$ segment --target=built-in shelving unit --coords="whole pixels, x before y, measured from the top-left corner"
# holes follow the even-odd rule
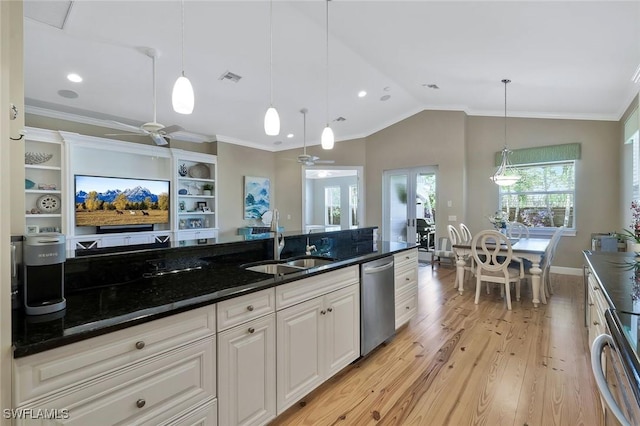
[[[175,219],[173,226],[177,241],[213,238],[217,236],[217,205],[216,190],[217,168],[217,157],[213,155],[190,152],[184,150],[172,149],[174,178],[175,185],[172,191],[174,202]]]
[[[25,142],[25,233],[52,232],[65,232],[64,222],[65,212],[65,193],[64,189],[65,157],[63,140],[57,132],[46,131],[39,129],[29,129]]]

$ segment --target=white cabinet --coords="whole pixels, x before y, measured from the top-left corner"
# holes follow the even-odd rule
[[[360,356],[359,295],[359,282],[346,287],[283,309],[276,313],[277,329],[277,408],[279,415],[293,404]],[[306,280],[296,282],[303,287]],[[325,278],[330,282],[329,277],[331,273],[327,273]]]
[[[265,424],[276,416],[276,335],[275,312],[275,290],[272,288],[219,302],[217,311],[218,325],[218,384],[219,422],[223,426]]]
[[[394,274],[395,296],[395,325],[397,329],[406,323],[417,314],[418,300],[418,251],[417,248],[394,254]]]
[[[63,177],[65,160],[63,140],[58,133],[29,127],[25,141],[25,213],[26,233],[41,232],[65,232],[63,216],[65,211],[64,204],[66,200],[63,189],[64,181]]]
[[[215,231],[217,227],[217,199],[216,195],[217,159],[215,155],[204,154],[181,150],[172,148],[174,180],[174,187],[172,191],[174,203],[174,229],[177,235],[177,240],[212,238],[216,236]]]
[[[13,403],[19,409],[39,409],[52,407],[67,411],[69,418],[64,420],[65,424],[143,424],[156,425],[189,416],[204,405],[210,404],[205,411],[211,412],[210,403],[216,398],[216,365],[215,306],[208,306],[154,321],[22,358],[14,359]],[[24,419],[25,424],[33,424],[31,419]],[[203,424],[215,424],[214,420]]]

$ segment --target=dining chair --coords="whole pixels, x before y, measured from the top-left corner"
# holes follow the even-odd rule
[[[456,257],[452,249],[452,242],[449,238],[445,237],[439,237],[435,248],[432,253],[432,258],[431,265],[433,270],[436,262],[441,266],[443,260],[448,260],[454,267],[455,265]]]
[[[510,287],[513,282],[516,292],[516,299],[520,301],[520,274],[518,270],[513,268],[509,268],[509,264],[513,258],[512,247],[510,241],[506,235],[494,230],[484,230],[477,233],[473,238],[471,245],[472,255],[476,263],[476,289],[475,304],[479,303],[482,282],[502,284],[504,291],[504,295],[508,310],[512,310],[511,301],[511,294]]]
[[[543,265],[541,265],[542,273],[542,279],[541,286],[544,285],[544,291],[546,296],[548,297],[554,293],[553,288],[550,277],[550,268],[552,264],[558,244],[563,234],[565,226],[561,226],[556,229],[553,235],[543,258]]]
[[[470,230],[463,222],[459,224],[461,240],[464,243],[468,244],[472,241],[473,236]]]
[[[465,242],[462,237],[460,233],[456,227],[452,225],[447,225],[448,234],[451,241],[452,246],[458,244],[464,244]],[[472,257],[467,255],[464,259],[465,261],[464,272],[466,276],[466,271],[476,272],[472,268]],[[458,280],[458,272],[456,267],[456,279],[454,284],[457,286]],[[454,255],[457,262],[457,254],[455,248],[453,248]],[[470,244],[472,240],[468,240],[468,244]],[[465,276],[464,275],[462,278],[464,282]]]
[[[529,228],[525,225],[519,222],[507,222],[507,236],[510,238],[529,238],[530,236]]]

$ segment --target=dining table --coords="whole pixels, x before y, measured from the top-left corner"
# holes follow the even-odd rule
[[[542,298],[542,303],[546,304],[546,296],[541,285],[542,270],[540,266],[543,257],[551,240],[546,238],[511,238],[510,240],[512,251],[512,257],[520,259],[525,259],[532,262],[528,272],[531,274],[532,291],[533,295],[532,300],[534,307],[538,308]],[[468,243],[457,243],[452,246],[454,252],[456,256],[456,264],[457,272],[456,277],[459,294],[463,294],[464,286],[465,267],[468,259],[472,256],[472,248],[469,241]],[[507,245],[504,246],[504,253],[507,254]]]

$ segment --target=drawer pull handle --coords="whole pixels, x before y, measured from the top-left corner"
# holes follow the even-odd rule
[[[406,281],[410,281],[411,279],[408,277],[405,278]]]
[[[327,310],[328,312],[332,312],[333,310],[332,306],[331,308],[330,306]]]
[[[136,402],[136,406],[139,408],[143,408],[145,406],[146,402],[144,399],[138,399]]]
[[[326,311],[325,310],[321,310],[320,314],[321,313],[323,315],[327,314],[326,313]]]
[[[594,291],[600,290],[599,289],[599,287],[593,287]]]
[[[593,324],[593,325],[598,326],[599,324],[599,322],[598,321],[594,321]]]
[[[139,350],[144,348],[145,346],[145,342],[143,341],[137,341],[135,345],[136,349],[140,349]]]
[[[254,309],[253,305],[249,305],[247,308],[248,311],[253,311]]]
[[[406,306],[407,311],[408,310],[411,309],[410,306]]]
[[[589,306],[594,306],[594,303],[589,303]]]
[[[249,333],[253,334],[255,331],[256,330],[252,327],[251,326],[248,330]]]

